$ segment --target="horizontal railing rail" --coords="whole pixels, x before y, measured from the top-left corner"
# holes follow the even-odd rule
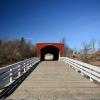
[[[90,81],[96,80],[94,81],[100,82],[100,67],[98,66],[96,66],[89,64],[76,60],[66,57],[61,57],[60,60],[65,62],[67,64],[73,68],[75,68],[76,71],[80,71],[81,73],[81,75],[88,76],[90,79]]]
[[[12,64],[7,66],[6,66],[2,68],[0,68],[0,89],[2,89],[7,86],[9,85],[22,75],[27,71],[34,65],[40,61],[39,58],[33,57],[28,59]]]

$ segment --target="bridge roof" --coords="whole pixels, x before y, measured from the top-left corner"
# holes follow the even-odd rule
[[[35,45],[46,45],[50,44],[55,45],[65,45],[62,43],[38,43]]]

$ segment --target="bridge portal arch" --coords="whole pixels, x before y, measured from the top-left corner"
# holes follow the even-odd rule
[[[44,47],[39,51],[41,52],[41,56],[40,57],[41,61],[45,60],[58,60],[60,55],[60,50],[56,47],[52,45],[49,45]],[[46,59],[46,57],[47,57],[47,58]],[[51,58],[52,59],[50,59],[50,58]]]

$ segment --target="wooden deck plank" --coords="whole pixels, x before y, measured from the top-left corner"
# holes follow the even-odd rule
[[[75,72],[75,70],[69,67],[62,62],[54,61],[42,61],[37,67],[26,79],[16,90],[11,96],[6,99],[9,100],[100,100],[100,86],[97,84],[91,82],[87,79],[80,75],[80,73]]]

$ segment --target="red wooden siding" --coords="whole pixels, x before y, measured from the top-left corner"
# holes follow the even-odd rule
[[[35,49],[36,53],[36,56],[39,57],[41,56],[41,51],[40,50],[45,47],[49,45],[53,46],[59,49],[60,53],[60,56],[64,56],[64,44],[62,43],[37,43],[36,46],[36,51]]]

